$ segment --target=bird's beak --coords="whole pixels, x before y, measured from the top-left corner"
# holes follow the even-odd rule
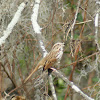
[[[64,47],[65,45],[64,41],[63,43],[62,43]]]

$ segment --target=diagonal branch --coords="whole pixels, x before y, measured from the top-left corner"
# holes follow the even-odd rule
[[[73,91],[74,90],[82,96],[87,100],[94,100],[94,99],[88,96],[84,93],[75,85],[74,84],[74,83],[68,80],[62,73],[57,71],[56,69],[52,68],[54,75],[57,75],[55,76],[59,77],[65,81],[68,85],[72,87]]]
[[[17,11],[14,16],[12,20],[9,24],[6,30],[4,31],[3,35],[0,39],[0,47],[4,42],[5,44],[5,41],[11,33],[14,27],[18,21],[21,15],[21,13],[25,7],[26,4],[25,3],[21,3],[20,6],[19,6]]]

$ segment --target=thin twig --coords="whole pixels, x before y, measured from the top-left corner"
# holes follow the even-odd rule
[[[69,66],[74,65],[74,64],[85,60],[94,56],[98,54],[100,54],[100,52],[96,52],[88,56],[76,61],[70,64],[68,64],[64,66],[63,66],[60,68],[59,69],[65,68]]]
[[[79,0],[78,3],[78,4],[75,16],[74,21],[71,28],[71,41],[73,38],[73,32],[74,26],[76,22],[77,17],[80,5],[80,1],[82,0]]]
[[[95,19],[90,15],[88,11],[81,7],[80,8],[86,12],[91,18],[93,20]]]
[[[2,63],[0,62],[1,65],[4,71],[8,77],[11,81],[14,86],[15,88],[16,86],[16,84],[15,83],[6,70],[6,69]]]

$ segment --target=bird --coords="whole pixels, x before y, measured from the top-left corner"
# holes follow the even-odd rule
[[[21,96],[14,96],[16,97],[12,97],[11,100],[26,100],[25,97]]]
[[[62,57],[63,53],[63,51],[64,43],[58,42],[59,43],[55,43],[52,48],[50,52],[43,58],[42,58],[35,68],[31,73],[25,80],[24,83],[26,83],[38,69],[43,67],[43,71],[44,71],[51,68],[55,63],[59,63]]]

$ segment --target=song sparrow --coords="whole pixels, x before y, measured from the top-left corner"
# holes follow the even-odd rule
[[[32,72],[25,80],[24,83],[27,81],[28,81],[28,80],[39,68],[43,67],[43,70],[45,70],[53,66],[55,63],[60,62],[61,58],[62,58],[63,52],[64,43],[58,43],[54,44],[54,45],[49,53],[41,60]]]

